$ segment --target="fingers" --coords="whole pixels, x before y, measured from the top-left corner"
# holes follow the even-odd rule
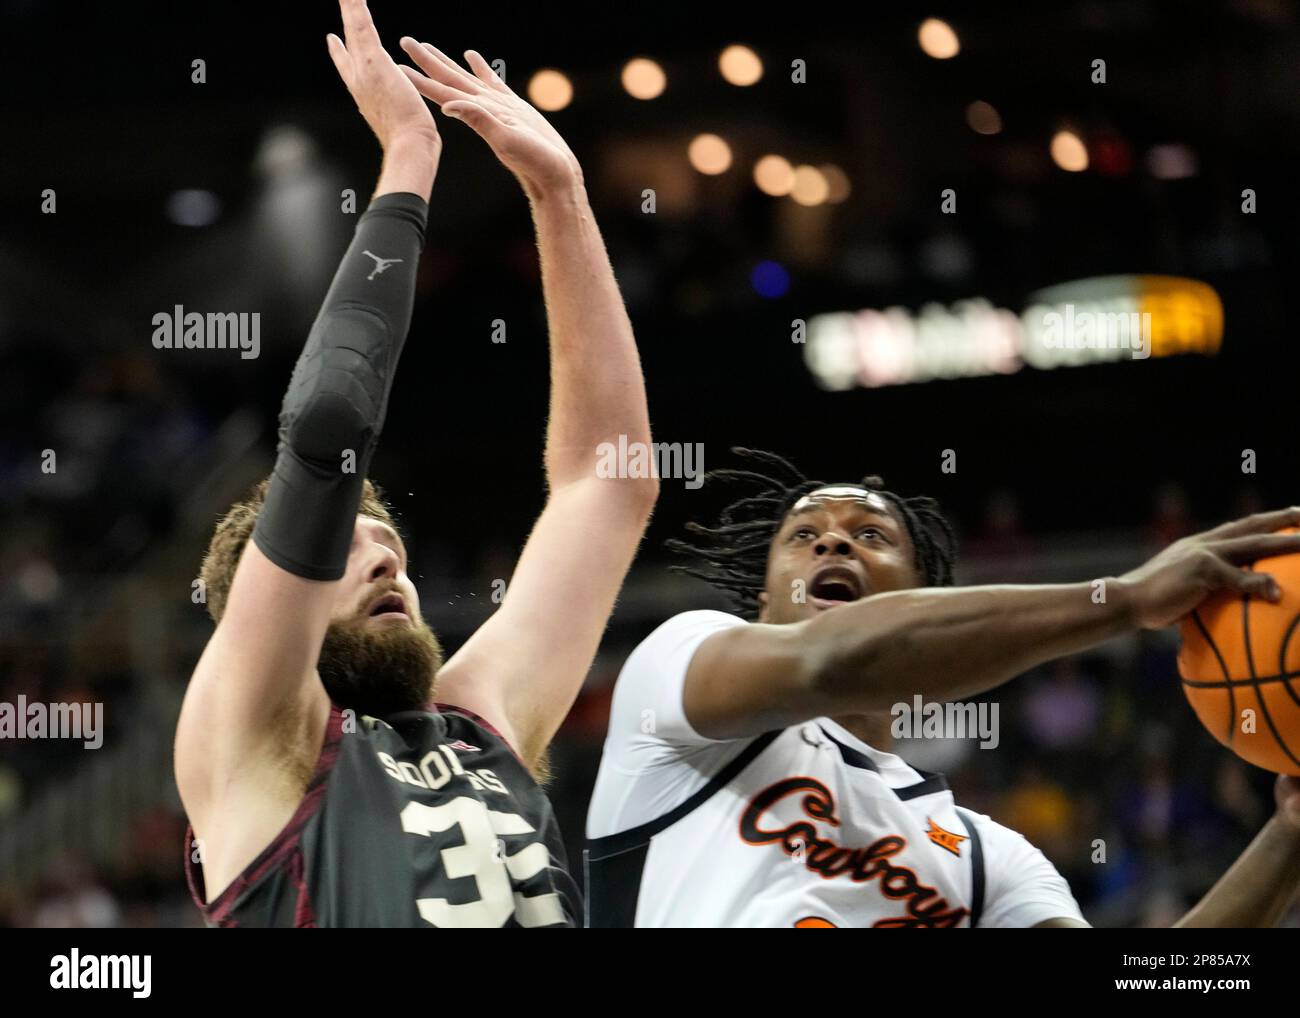
[[[406,65],[399,65],[400,69],[414,85],[420,93],[440,106],[450,101],[469,98],[466,94],[441,82],[428,77],[417,70]]]
[[[410,36],[403,36],[399,41],[399,46],[424,73],[433,80],[445,85],[450,84],[450,76],[444,65],[440,62],[422,45]]]
[[[483,57],[476,50],[466,50],[465,55],[467,61],[477,78],[492,87],[504,91],[509,89]]]
[[[347,48],[357,57],[367,56],[370,50],[382,48],[377,31],[365,0],[340,0],[340,9],[344,26],[344,32]]]
[[[429,43],[421,43],[421,47],[431,59],[430,67],[424,67],[430,75],[471,94],[481,91],[482,85],[473,75],[468,73],[456,62]],[[429,68],[436,67],[438,74]]]
[[[442,108],[442,112],[446,115],[463,121],[492,145],[507,131],[506,125],[498,119],[494,112],[484,106],[472,101],[462,99],[447,103]]]
[[[343,42],[335,34],[327,34],[327,47],[336,69],[346,86],[351,90],[351,74],[350,57]]]
[[[482,85],[448,60],[445,56],[428,44],[421,44],[409,37],[403,37],[400,41],[401,48],[428,77],[432,81],[445,88],[452,88],[466,97],[482,91]]]
[[[1300,534],[1255,533],[1247,535],[1215,540],[1206,542],[1206,547],[1226,561],[1236,565],[1243,565],[1263,558],[1300,552]]]
[[[1290,507],[1284,509],[1259,513],[1236,520],[1225,523],[1207,532],[1204,536],[1215,539],[1254,534],[1268,533],[1289,526],[1300,526],[1300,507]]]
[[[1219,559],[1215,571],[1217,586],[1235,591],[1241,594],[1272,602],[1280,601],[1281,591],[1273,577],[1268,574],[1235,567]]]

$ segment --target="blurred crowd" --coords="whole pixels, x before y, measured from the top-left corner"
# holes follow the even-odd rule
[[[121,718],[130,717],[136,690],[127,633],[110,611],[113,580],[136,569],[153,541],[169,532],[177,497],[175,485],[182,466],[206,437],[205,423],[183,400],[184,387],[166,383],[156,359],[124,352],[79,357],[71,386],[61,382],[71,352],[45,337],[9,334],[3,364],[0,409],[0,576],[0,703],[103,703],[106,745],[112,743]],[[82,761],[80,742],[0,740],[0,822],[8,822],[43,784],[55,780]],[[40,436],[48,448],[33,448],[32,436]]]

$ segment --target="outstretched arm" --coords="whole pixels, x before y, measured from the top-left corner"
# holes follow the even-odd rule
[[[1175,543],[1138,569],[1105,583],[1105,602],[1094,600],[1094,584],[914,589],[871,596],[796,624],[736,626],[704,639],[691,660],[682,696],[687,719],[705,737],[726,739],[758,734],[820,716],[887,713],[893,705],[919,695],[931,702],[980,694],[1043,662],[1087,649],[1121,633],[1170,626],[1217,589],[1233,589],[1275,601],[1280,596],[1271,576],[1244,568],[1255,559],[1300,551],[1300,535],[1272,533],[1275,529],[1300,524],[1300,509],[1294,508],[1241,519]]]
[[[545,455],[548,501],[522,552],[500,608],[444,667],[439,682],[439,698],[474,709],[501,726],[526,761],[537,761],[567,713],[591,665],[614,602],[644,530],[657,493],[655,478],[606,478],[596,475],[601,443],[651,443],[646,396],[632,329],[584,188],[581,170],[571,151],[542,115],[510,90],[474,50],[467,54],[472,74],[429,45],[404,38],[402,47],[424,72],[402,68],[420,92],[478,133],[519,181],[530,201],[540,256],[550,339],[551,391]]]
[[[388,395],[411,318],[415,278],[440,143],[427,106],[383,50],[363,0],[342,0],[346,44],[330,35],[329,50],[343,79],[385,151],[375,199],[361,218],[297,364],[281,409],[278,455],[273,475],[252,536],[237,566],[223,615],[194,672],[179,719],[174,752],[178,786],[196,832],[209,843],[204,865],[227,875],[235,873],[287,819],[276,814],[303,793],[292,787],[304,755],[318,748],[329,705],[315,668],[330,616],[335,582],[344,574],[367,465],[382,427]],[[211,849],[216,830],[250,842]],[[390,264],[377,274],[376,255]]]

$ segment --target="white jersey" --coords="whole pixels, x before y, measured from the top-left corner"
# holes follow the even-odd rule
[[[1054,917],[1083,918],[1067,884],[1043,854],[1018,833],[957,806],[943,776],[915,770],[895,755],[874,749],[826,717],[757,737],[717,742],[693,731],[682,708],[683,681],[698,644],[715,632],[747,622],[720,611],[691,611],[668,620],[635,649],[622,670],[613,698],[609,730],[588,816],[585,867],[588,926],[759,927],[1026,927]]]

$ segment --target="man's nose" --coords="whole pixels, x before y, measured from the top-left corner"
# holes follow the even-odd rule
[[[369,582],[384,578],[396,579],[400,571],[400,559],[395,550],[376,541],[372,554],[372,559],[367,565],[366,575]]]
[[[852,549],[850,543],[846,537],[834,531],[830,531],[825,533],[819,538],[814,547],[816,556],[833,555],[849,555]]]

